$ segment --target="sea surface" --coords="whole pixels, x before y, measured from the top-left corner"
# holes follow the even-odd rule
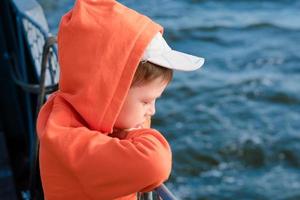
[[[165,27],[165,37],[170,46],[178,50],[204,57],[207,61],[202,69],[191,73],[177,72],[172,83],[157,104],[157,113],[153,120],[153,126],[161,131],[171,144],[173,152],[173,170],[167,185],[179,198],[191,200],[300,200],[300,1],[296,0],[158,0],[122,0],[120,2],[150,17]],[[53,1],[49,0],[39,0],[45,11],[51,32],[56,34],[60,17],[73,6],[74,0]]]

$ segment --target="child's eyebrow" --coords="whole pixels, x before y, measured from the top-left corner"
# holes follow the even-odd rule
[[[144,99],[151,100],[157,99],[161,97],[161,95],[158,96],[156,97],[157,96],[153,97],[147,97]]]
[[[161,95],[160,95],[156,97],[152,97],[149,99],[157,99],[161,97]]]

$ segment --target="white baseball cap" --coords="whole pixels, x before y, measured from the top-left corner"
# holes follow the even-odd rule
[[[171,49],[165,40],[160,32],[158,32],[147,47],[141,60],[143,62],[147,61],[154,64],[164,67],[176,70],[187,71],[192,71],[198,69],[203,65],[205,60],[204,58],[191,55],[177,51]]]

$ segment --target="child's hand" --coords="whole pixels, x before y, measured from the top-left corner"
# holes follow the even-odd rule
[[[116,137],[120,139],[125,139],[127,136],[128,132],[138,129],[143,128],[150,128],[151,120],[150,118],[148,119],[144,122],[143,126],[137,128],[123,129],[124,130],[120,129],[113,129],[113,132],[108,136],[115,137]]]
[[[110,134],[109,135],[109,136],[114,137],[121,139],[125,139],[127,137],[128,131],[129,130],[114,129],[112,133]]]
[[[150,128],[151,126],[151,118],[149,118],[144,122],[143,127],[144,128]]]
[[[108,136],[115,137],[116,137],[120,139],[124,139],[126,138],[128,133],[131,131],[136,130],[141,128],[145,128],[143,127],[138,127],[138,128],[122,129],[113,129],[113,132]]]

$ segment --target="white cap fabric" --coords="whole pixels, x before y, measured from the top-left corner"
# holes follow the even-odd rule
[[[162,36],[162,35],[159,31],[154,37],[146,49],[144,54],[141,60],[143,62],[147,61],[160,66],[176,70],[187,71],[192,71],[197,69],[201,67],[204,63],[204,58],[198,57],[177,51],[173,50],[169,47],[167,43]]]

